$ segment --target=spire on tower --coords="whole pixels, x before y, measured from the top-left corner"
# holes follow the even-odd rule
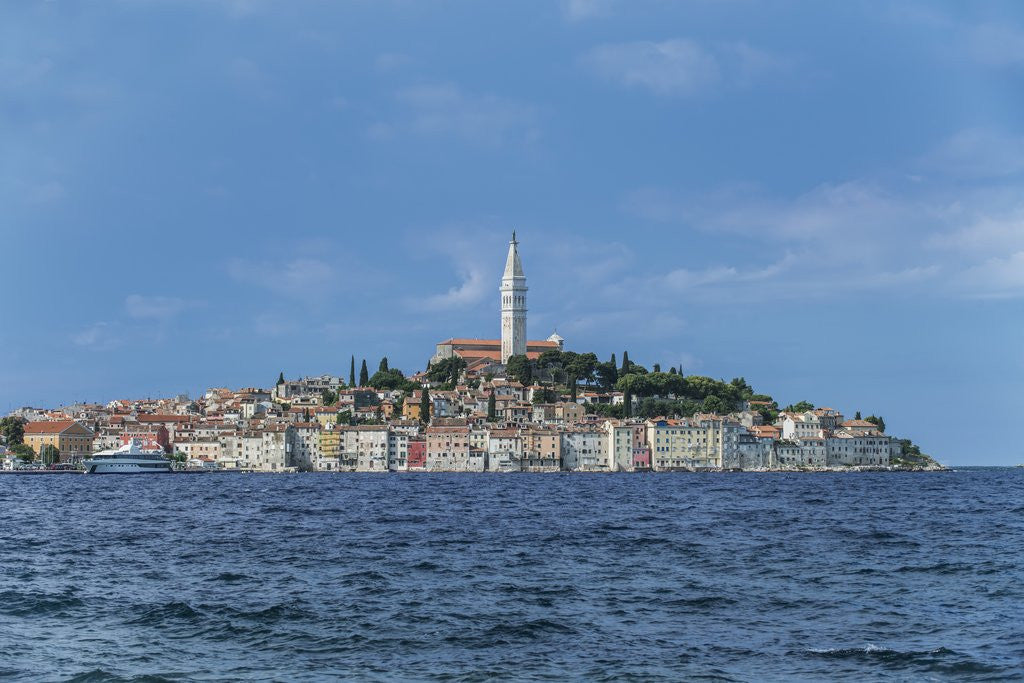
[[[503,279],[510,278],[523,278],[524,274],[517,247],[518,243],[516,240],[515,232],[513,232],[512,240],[510,242],[506,263],[503,275]]]

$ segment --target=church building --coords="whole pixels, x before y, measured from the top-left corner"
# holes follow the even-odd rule
[[[500,287],[501,339],[450,338],[437,344],[435,356],[431,359],[431,364],[457,355],[467,361],[467,370],[478,371],[487,365],[504,364],[511,355],[525,355],[533,360],[545,351],[554,349],[562,350],[565,342],[557,333],[542,341],[527,341],[526,280],[518,250],[518,242],[514,231],[509,246]]]

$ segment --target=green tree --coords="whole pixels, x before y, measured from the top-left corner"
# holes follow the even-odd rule
[[[489,422],[493,422],[497,420],[496,409],[496,393],[492,390],[489,395],[488,399],[487,410],[487,419]]]
[[[655,373],[660,373],[661,371],[661,367],[659,363],[654,363],[652,367],[652,371]]]
[[[285,383],[284,374],[283,376],[283,371],[279,373],[279,377],[276,383],[278,386]]]
[[[618,379],[618,369],[615,363],[615,358],[613,353],[611,361],[598,364],[595,368],[596,381],[601,388],[606,391],[614,387]]]
[[[452,357],[444,359],[434,364],[429,367],[426,374],[428,381],[446,384],[456,385],[462,373],[467,366],[465,359],[454,354]]]
[[[378,371],[381,372],[385,372],[385,373],[389,371],[388,359],[385,355],[380,361]]]
[[[578,398],[578,382],[576,378],[572,376],[570,386],[570,402],[576,403]]]
[[[738,399],[749,400],[754,393],[752,388],[742,376],[731,380],[730,384],[736,392]]]
[[[566,372],[577,381],[582,380],[589,385],[593,381],[595,372],[599,363],[597,357],[594,353],[583,353],[579,354],[570,352],[564,364]]]
[[[622,366],[619,372],[620,377],[629,373],[630,369],[630,363],[628,355],[628,351],[624,351],[623,354]]]
[[[705,398],[701,406],[702,412],[708,413],[723,414],[728,412],[728,408],[725,402],[720,397],[712,395]]]
[[[356,387],[355,374],[355,368],[354,355],[352,355],[350,361],[349,387]]]
[[[321,404],[324,406],[331,406],[335,404],[338,400],[338,394],[330,389],[324,389],[321,393]]]
[[[877,427],[879,432],[885,432],[885,423],[884,419],[880,416],[870,415],[864,420],[873,424]]]
[[[862,419],[860,411],[857,411],[856,410],[854,419],[856,420],[860,420]]]
[[[362,387],[367,385],[369,378],[368,370],[365,358],[362,360],[361,367],[359,377],[359,386]]]
[[[339,425],[345,425],[352,424],[352,415],[351,411],[347,410],[340,410],[336,416],[335,423]]]
[[[18,445],[23,443],[24,435],[24,424],[19,417],[10,416],[0,419],[0,433],[4,438],[6,443],[10,446]]]
[[[422,388],[420,400],[420,419],[424,424],[429,424],[430,420],[430,412],[431,400],[429,394],[429,390],[425,387]]]
[[[32,447],[22,442],[11,447],[10,450],[17,457],[24,462],[30,462],[34,460],[36,456],[36,454]]]
[[[621,375],[616,385],[617,390],[625,392],[629,391],[630,394],[640,397],[649,396],[654,393],[653,384],[648,375],[636,374]]]
[[[60,453],[59,449],[51,444],[45,444],[40,451],[40,457],[44,466],[45,465],[53,464],[60,461]]]
[[[397,390],[412,391],[417,389],[419,385],[406,379],[401,371],[397,369],[391,369],[387,370],[378,370],[368,381],[368,386],[381,390]]]
[[[632,417],[632,411],[633,395],[631,390],[627,387],[623,393],[623,405],[622,414],[624,418],[628,418]]]
[[[786,407],[783,411],[801,413],[813,410],[815,408],[814,404],[804,400]]]
[[[506,363],[506,373],[510,378],[520,382],[525,386],[529,386],[532,381],[532,365],[526,355],[518,354],[509,357]]]

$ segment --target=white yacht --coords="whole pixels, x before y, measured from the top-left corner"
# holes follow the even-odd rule
[[[119,448],[106,450],[95,453],[90,459],[84,461],[86,473],[104,474],[115,473],[133,474],[150,473],[168,473],[172,472],[170,460],[166,459],[163,449],[153,442],[148,443],[142,439],[132,438],[124,445]]]

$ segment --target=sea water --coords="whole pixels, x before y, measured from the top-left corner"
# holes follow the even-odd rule
[[[0,476],[0,677],[18,680],[368,680],[586,679],[591,680],[1011,680],[1024,678],[1024,469],[975,469],[941,473],[765,474],[219,474],[159,476]]]

